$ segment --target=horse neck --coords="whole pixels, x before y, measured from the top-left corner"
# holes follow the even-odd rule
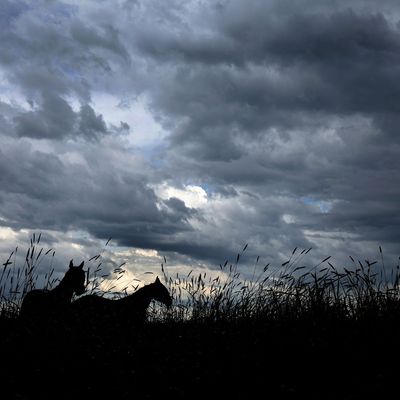
[[[142,306],[143,308],[147,308],[153,298],[153,294],[152,287],[148,285],[141,288],[135,292],[125,298],[125,301],[128,303]]]
[[[56,295],[61,298],[69,299],[69,301],[72,297],[74,292],[74,290],[68,286],[69,285],[62,281],[61,279],[61,281],[58,286],[57,286],[53,289],[50,292],[55,295]]]

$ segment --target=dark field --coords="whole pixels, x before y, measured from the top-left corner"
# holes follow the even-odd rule
[[[253,396],[259,398],[293,398],[342,399],[381,398],[397,392],[399,367],[399,316],[386,316],[355,321],[345,320],[316,319],[311,314],[298,321],[284,321],[240,320],[235,322],[195,323],[149,323],[134,331],[126,332],[107,330],[107,334],[100,331],[94,336],[70,327],[53,329],[43,326],[33,332],[28,332],[12,320],[1,320],[0,346],[2,387],[3,393],[10,393],[3,398],[73,398],[78,396],[124,398],[155,398],[169,395],[173,398],[228,396]]]
[[[3,297],[0,319],[0,349],[2,390],[5,398],[116,398],[209,398],[213,397],[336,399],[396,398],[399,379],[400,298],[398,266],[385,272],[380,263],[353,261],[353,269],[337,269],[326,259],[312,269],[301,266],[302,255],[309,251],[294,250],[290,260],[282,265],[278,274],[269,272],[268,266],[255,268],[254,280],[243,282],[237,272],[238,255],[235,265],[221,265],[220,276],[211,278],[204,274],[168,277],[163,266],[164,282],[174,299],[171,309],[152,303],[148,310],[148,318],[144,325],[110,318],[104,321],[74,321],[62,316],[39,323],[27,323],[18,318],[18,303]],[[28,257],[24,268],[31,272],[34,257]],[[24,281],[32,282],[31,275],[20,273]]]

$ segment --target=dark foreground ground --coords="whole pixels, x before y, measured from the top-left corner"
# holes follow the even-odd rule
[[[149,323],[139,328],[128,330],[115,329],[83,331],[78,327],[42,326],[28,329],[12,319],[0,318],[0,331],[1,389],[4,399],[52,398],[57,399],[90,398],[136,399],[165,397],[174,398],[200,398],[231,397],[278,399],[282,398],[335,399],[397,398],[400,379],[399,321],[392,316],[355,321],[343,320],[314,322],[313,318],[281,323],[258,320],[218,323]]]

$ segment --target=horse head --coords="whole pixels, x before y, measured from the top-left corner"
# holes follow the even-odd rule
[[[163,303],[164,304],[169,308],[172,304],[172,298],[168,290],[161,282],[158,277],[157,277],[153,283],[152,282],[153,296],[154,300],[156,300]]]
[[[84,293],[85,289],[85,283],[86,275],[84,269],[83,271],[84,262],[77,266],[73,266],[73,260],[71,260],[69,264],[69,268],[64,277],[60,283],[62,286],[71,289],[75,294],[80,295]]]

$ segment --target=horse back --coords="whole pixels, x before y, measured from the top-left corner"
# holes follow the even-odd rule
[[[27,293],[24,298],[21,305],[20,314],[21,317],[25,317],[36,314],[37,312],[42,311],[44,307],[48,304],[48,298],[47,300],[48,290],[42,290],[36,289]]]
[[[86,295],[76,300],[71,303],[71,307],[74,313],[85,315],[89,315],[107,313],[112,307],[112,301],[106,298],[92,294],[90,295]]]
[[[139,324],[144,322],[146,315],[146,310],[144,307],[133,304],[129,301],[129,296],[121,299],[110,299],[93,294],[84,296],[74,301],[71,305],[72,312],[77,323],[87,324],[88,322],[94,324],[121,326],[128,324]]]
[[[47,290],[43,289],[34,289],[26,294],[21,305],[20,317],[25,318],[41,318],[39,317],[48,318],[54,318],[59,314],[63,314],[66,309],[64,303],[64,299],[57,296],[53,295],[52,291]]]

